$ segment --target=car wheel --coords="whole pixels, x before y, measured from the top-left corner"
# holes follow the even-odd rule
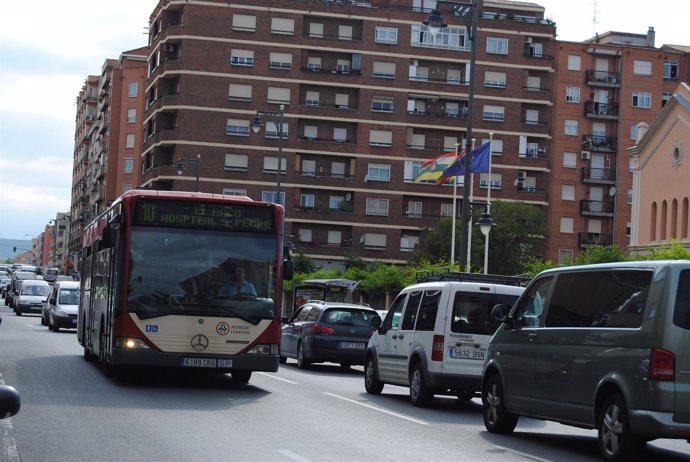
[[[248,383],[251,377],[253,371],[239,370],[231,372],[232,380],[233,382],[238,383]]]
[[[485,427],[489,432],[503,434],[510,434],[514,429],[518,420],[518,415],[508,412],[505,407],[504,396],[500,379],[499,374],[493,374],[487,380],[482,392],[483,415]]]
[[[428,404],[433,395],[426,385],[422,364],[418,362],[413,367],[410,377],[410,388],[409,393],[412,404],[416,406],[424,406]]]
[[[645,446],[645,441],[634,436],[631,432],[629,427],[627,411],[622,394],[614,394],[607,398],[597,421],[598,435],[598,447],[603,458],[608,461],[623,461],[632,459]]]
[[[384,384],[379,380],[374,362],[370,356],[365,359],[365,367],[364,365],[365,372],[364,376],[365,382],[365,388],[368,394],[374,394],[378,395],[383,391]]]
[[[309,368],[309,363],[305,356],[304,352],[303,343],[299,341],[297,349],[297,364],[298,368],[302,369],[306,369]]]
[[[15,308],[15,312],[17,316],[22,316],[22,312],[19,308]]]
[[[45,315],[42,314],[41,319],[41,325],[45,326],[48,325],[48,324],[46,320]]]

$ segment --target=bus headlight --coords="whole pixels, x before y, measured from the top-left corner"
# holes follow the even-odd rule
[[[115,341],[114,345],[116,348],[135,349],[150,349],[150,346],[143,340],[139,338],[131,337],[118,337]]]
[[[278,344],[258,344],[246,351],[247,354],[270,355],[279,355],[278,348]]]

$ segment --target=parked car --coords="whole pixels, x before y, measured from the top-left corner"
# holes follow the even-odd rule
[[[80,288],[78,281],[58,281],[54,283],[50,294],[43,306],[41,317],[41,324],[46,325],[55,332],[58,332],[60,328],[72,329],[77,327],[77,318]]]
[[[298,309],[282,327],[280,353],[281,362],[285,363],[288,358],[296,359],[299,368],[307,368],[313,363],[332,362],[339,363],[343,368],[363,364],[366,345],[372,333],[380,323],[380,317],[374,309],[366,305],[319,301],[311,300]]]
[[[13,302],[13,306],[15,313],[19,316],[28,312],[40,313],[45,302],[50,292],[50,285],[45,280],[22,280],[18,293]]]
[[[496,306],[492,315],[503,323],[490,342],[482,378],[482,400],[485,427],[491,432],[505,434],[513,432],[520,415],[579,427],[597,429],[599,451],[606,461],[631,460],[646,442],[658,438],[688,439],[690,435],[690,261],[673,261],[642,261],[568,267],[545,271],[535,278],[512,309],[507,305]]]
[[[365,357],[365,388],[368,393],[375,394],[381,393],[385,384],[409,387],[409,397],[415,406],[425,406],[436,394],[453,395],[464,401],[479,396],[482,368],[489,340],[500,324],[490,319],[491,308],[498,303],[512,304],[524,290],[527,279],[516,277],[447,272],[430,275],[425,273],[418,276],[419,282],[403,289],[393,302],[382,324],[369,341]]]

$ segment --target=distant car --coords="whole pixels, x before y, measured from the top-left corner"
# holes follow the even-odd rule
[[[70,280],[71,281],[58,281],[54,283],[50,295],[43,306],[41,320],[41,324],[48,326],[50,330],[57,332],[62,328],[72,329],[77,327],[77,318],[79,299],[79,282]]]
[[[10,285],[7,294],[10,296],[5,298],[5,305],[14,308],[14,300],[18,294],[18,286],[20,281],[29,279],[30,280],[34,280],[37,276],[35,272],[16,270],[12,272]]]
[[[374,309],[365,305],[318,301],[310,301],[297,310],[282,327],[281,338],[280,360],[284,363],[289,358],[296,359],[298,367],[304,369],[313,363],[331,362],[338,363],[344,368],[363,364],[365,351],[369,338],[380,323],[380,316]],[[379,319],[375,325],[374,319]]]
[[[13,302],[13,307],[18,317],[27,312],[40,313],[44,304],[50,293],[50,286],[45,280],[23,280],[16,296]]]
[[[47,268],[43,274],[43,278],[50,283],[52,283],[56,281],[59,275],[59,268]]]
[[[7,292],[11,279],[7,276],[0,276],[0,293],[3,299],[4,299],[6,295],[6,290]]]

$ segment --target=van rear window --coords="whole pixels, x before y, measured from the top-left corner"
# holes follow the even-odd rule
[[[546,316],[545,327],[590,327],[613,328],[636,328],[641,326],[649,288],[652,278],[652,270],[604,270],[562,273],[557,279]]]
[[[681,270],[676,295],[673,322],[675,325],[687,330],[690,330],[690,270]]]
[[[500,322],[493,320],[490,315],[492,308],[497,304],[505,304],[511,307],[519,296],[515,295],[478,293],[457,291],[454,297],[452,318],[451,321],[451,331],[455,333],[468,333],[482,335],[493,335],[496,330],[500,325]]]

